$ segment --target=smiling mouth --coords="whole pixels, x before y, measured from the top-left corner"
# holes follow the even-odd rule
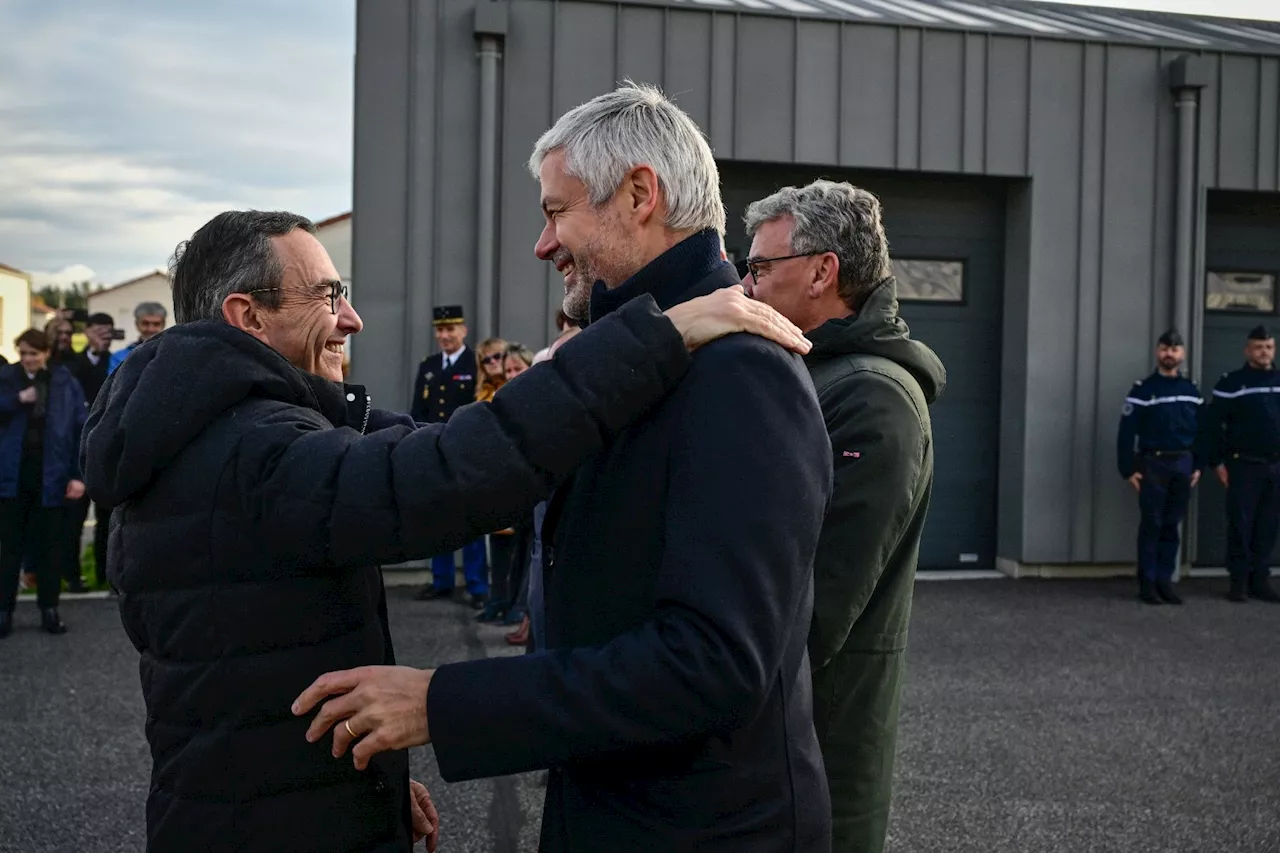
[[[329,352],[341,355],[345,353],[345,342],[330,342],[325,344],[325,350]]]

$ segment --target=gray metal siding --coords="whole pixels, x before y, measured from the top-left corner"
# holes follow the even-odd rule
[[[368,382],[377,405],[398,410],[407,407],[412,389],[408,381],[415,364],[407,364],[412,355],[405,342],[413,298],[408,288],[408,214],[407,195],[411,108],[408,75],[411,54],[409,16],[410,0],[392,0],[380,5],[377,16],[360,9],[357,31],[356,80],[354,111],[355,140],[353,204],[361,213],[352,220],[353,283],[359,311],[369,331],[352,342],[353,364],[385,364],[384,372],[356,370],[362,381]]]
[[[563,285],[531,252],[541,224],[536,186],[522,166],[534,141],[558,114],[628,77],[661,84],[703,125],[719,158],[876,169],[926,170],[1032,179],[1010,206],[1001,418],[1001,555],[1028,563],[1130,560],[1135,508],[1113,472],[1117,404],[1131,380],[1150,369],[1150,339],[1169,323],[1175,117],[1163,67],[1178,51],[1161,47],[893,25],[582,0],[520,0],[511,3],[503,72],[497,331],[535,346],[546,341]],[[357,344],[356,376],[382,401],[407,399],[410,369],[430,348],[429,305],[447,295],[474,311],[476,61],[469,0],[386,1],[358,6],[355,286],[370,331]],[[1211,51],[1200,128],[1200,179],[1208,187],[1275,190],[1280,176],[1280,60]]]
[[[498,278],[499,305],[497,315],[498,330],[536,345],[542,326],[527,323],[529,318],[549,318],[562,299],[563,285],[549,274],[548,266],[533,257],[533,247],[541,226],[539,188],[526,169],[533,144],[552,122],[552,75],[546,47],[556,38],[552,4],[544,3],[519,3],[510,7],[509,33],[518,33],[521,37],[507,37],[504,50],[501,131],[501,177],[499,193]]]

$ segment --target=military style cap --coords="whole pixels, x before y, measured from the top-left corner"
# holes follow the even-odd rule
[[[1248,337],[1249,340],[1266,340],[1270,339],[1274,336],[1269,329],[1264,325],[1258,325],[1249,332]]]
[[[1169,329],[1161,335],[1158,340],[1158,344],[1171,347],[1180,346],[1184,346],[1185,342],[1181,334],[1175,329]]]
[[[436,306],[434,309],[433,325],[443,325],[460,323],[464,323],[463,307],[456,305],[448,305],[446,306]]]

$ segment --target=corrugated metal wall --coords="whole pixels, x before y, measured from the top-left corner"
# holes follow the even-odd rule
[[[512,0],[502,69],[498,285],[498,332],[536,346],[546,340],[563,285],[531,252],[540,226],[537,186],[523,167],[534,141],[562,112],[628,78],[661,84],[707,132],[718,157],[733,160],[1029,177],[1010,201],[1002,401],[1001,554],[1024,563],[1131,561],[1134,502],[1114,473],[1114,432],[1122,392],[1150,369],[1151,340],[1170,322],[1176,117],[1163,70],[1177,50],[613,3]],[[381,0],[359,4],[356,98],[355,279],[367,328],[355,370],[381,403],[405,408],[413,365],[431,350],[430,305],[454,300],[474,313],[477,62],[470,0]],[[1280,189],[1280,62],[1277,58],[1208,54],[1212,82],[1202,95],[1200,178],[1209,188]]]

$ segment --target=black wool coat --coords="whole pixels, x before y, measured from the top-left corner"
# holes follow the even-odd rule
[[[439,554],[520,518],[595,449],[672,389],[690,364],[680,336],[651,300],[596,334],[583,333],[562,350],[563,360],[533,368],[493,403],[463,406],[447,424],[419,426],[404,416],[373,410],[363,390],[304,374],[257,339],[216,321],[178,325],[139,347],[107,381],[91,413],[81,448],[91,497],[114,506],[107,567],[127,633],[138,652],[153,767],[146,813],[150,853],[408,851],[411,838],[406,752],[383,753],[363,772],[330,754],[331,738],[310,745],[303,737],[310,719],[293,717],[290,703],[318,676],[329,671],[394,661],[381,575],[376,565]]]

